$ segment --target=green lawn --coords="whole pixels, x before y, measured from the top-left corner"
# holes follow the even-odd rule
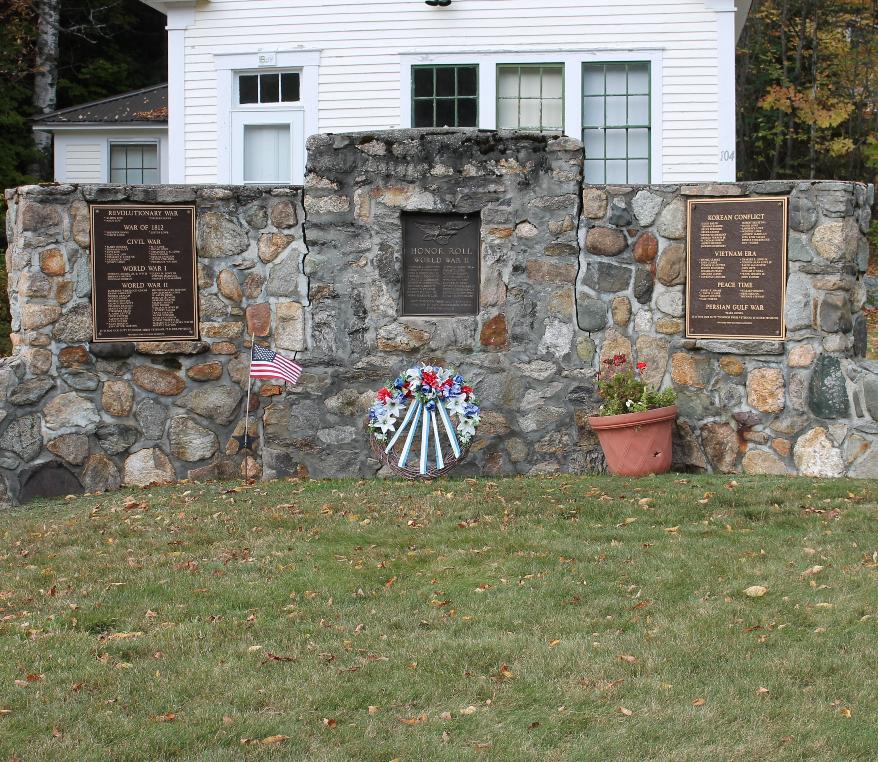
[[[0,514],[0,760],[114,759],[515,760],[876,760],[878,747],[878,482],[671,475],[639,480],[575,477],[445,481],[427,486],[381,481],[283,481],[242,487],[231,484],[189,485],[36,504]]]

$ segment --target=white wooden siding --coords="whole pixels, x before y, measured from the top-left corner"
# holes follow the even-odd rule
[[[71,141],[65,145],[63,166],[65,176],[59,179],[65,182],[78,183],[99,183],[105,181],[104,172],[104,163],[102,153],[105,145],[98,141],[86,142],[78,138],[75,142]]]
[[[707,8],[704,0],[659,1],[555,0],[540,4],[521,0],[454,0],[449,8],[431,8],[419,0],[321,0],[212,0],[197,5],[193,22],[185,32],[185,128],[183,138],[187,183],[208,183],[217,181],[217,78],[213,54],[254,53],[258,50],[320,50],[318,125],[320,133],[406,126],[400,124],[400,54],[461,54],[503,51],[534,52],[534,61],[553,60],[552,51],[606,51],[606,60],[614,60],[614,51],[662,50],[662,118],[661,175],[665,183],[717,179],[720,149],[734,150],[734,146],[720,146],[719,112],[718,13]],[[579,138],[578,125],[567,125],[568,133]]]

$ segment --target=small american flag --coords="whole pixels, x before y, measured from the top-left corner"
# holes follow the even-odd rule
[[[298,364],[267,348],[254,344],[252,348],[250,378],[281,378],[295,386],[303,369]]]

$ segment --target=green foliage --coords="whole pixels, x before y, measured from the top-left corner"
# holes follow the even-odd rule
[[[615,358],[604,360],[605,368],[599,373],[598,391],[603,403],[600,410],[600,415],[615,415],[642,412],[672,405],[676,399],[676,392],[671,388],[661,391],[650,388],[640,375],[646,368],[646,363],[638,363],[638,368],[632,368],[624,355],[617,355]]]

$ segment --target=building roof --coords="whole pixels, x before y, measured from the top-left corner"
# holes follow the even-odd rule
[[[167,82],[157,85],[125,93],[89,103],[58,110],[33,118],[33,124],[36,129],[70,125],[104,126],[125,125],[168,125],[168,89]]]

